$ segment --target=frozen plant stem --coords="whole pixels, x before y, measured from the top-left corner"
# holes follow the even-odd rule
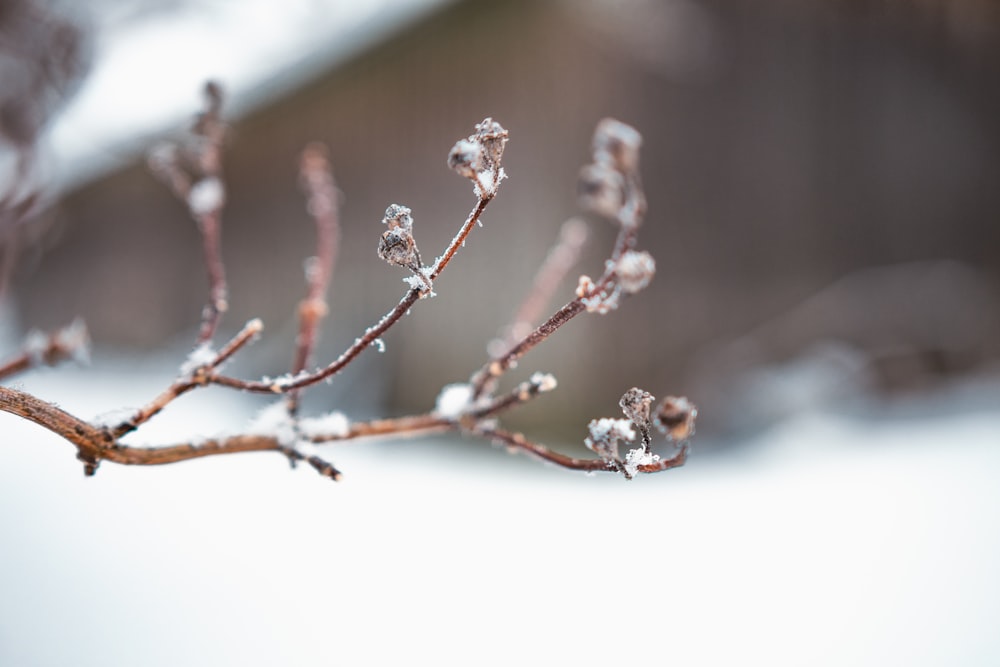
[[[650,254],[637,250],[638,234],[646,209],[638,171],[640,137],[635,130],[615,120],[602,120],[594,136],[593,163],[581,171],[581,203],[619,227],[617,238],[599,278],[580,277],[574,298],[546,318],[540,317],[556,286],[575,263],[587,231],[578,220],[567,223],[511,323],[490,349],[491,358],[466,382],[445,386],[433,411],[401,417],[352,422],[338,412],[311,419],[299,416],[302,391],[337,374],[395,325],[420,300],[434,295],[433,285],[466,242],[506,177],[501,161],[509,132],[490,117],[475,126],[475,133],[453,145],[447,166],[471,182],[476,202],[455,236],[433,263],[425,266],[417,250],[410,208],[395,203],[387,209],[377,255],[414,274],[405,278],[410,287],[396,305],[333,360],[317,370],[308,370],[327,306],[326,296],[333,273],[340,231],[337,190],[324,147],[314,144],[304,150],[300,170],[307,206],[316,228],[316,252],[306,262],[306,293],[298,308],[299,328],[290,373],[284,377],[243,380],[222,374],[222,366],[259,336],[264,325],[254,318],[217,351],[212,344],[226,307],[227,289],[221,251],[221,212],[226,198],[220,163],[225,128],[220,115],[222,96],[219,87],[210,83],[205,90],[206,106],[192,128],[190,141],[159,149],[150,159],[154,173],[187,205],[200,230],[210,291],[195,347],[170,385],[122,422],[109,425],[88,422],[26,392],[0,385],[0,409],[41,425],[74,446],[88,476],[94,474],[102,461],[131,465],[160,465],[209,456],[258,451],[279,452],[293,462],[305,462],[326,478],[339,479],[342,473],[318,453],[316,445],[366,438],[402,438],[450,431],[489,441],[570,470],[618,472],[627,478],[680,466],[685,462],[697,412],[688,399],[669,396],[654,407],[654,396],[633,386],[619,401],[625,417],[592,419],[585,443],[597,457],[579,458],[557,452],[499,425],[500,416],[557,388],[554,376],[538,372],[506,393],[496,394],[498,382],[519,360],[582,312],[606,314],[651,282],[656,266]],[[248,392],[281,395],[277,423],[269,407],[266,418],[233,435],[187,443],[138,448],[121,441],[184,395],[211,384]],[[53,334],[30,334],[22,351],[0,366],[0,380],[41,365],[84,356],[86,335],[80,324]],[[663,433],[676,450],[662,458],[650,449],[654,430]],[[634,442],[639,445],[622,454],[620,446]]]

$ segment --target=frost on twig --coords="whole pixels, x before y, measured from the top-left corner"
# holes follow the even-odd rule
[[[221,116],[224,95],[221,86],[213,81],[204,86],[204,110],[197,117],[186,140],[179,143],[161,145],[152,151],[148,161],[152,172],[170,189],[177,198],[186,203],[202,237],[204,259],[209,281],[209,298],[203,312],[198,342],[203,343],[212,340],[224,312],[228,309],[228,294],[224,266],[221,255],[221,215],[226,199],[224,183],[222,177],[222,150],[226,127]]]
[[[19,352],[10,358],[0,362],[0,380],[40,366],[53,366],[67,360],[85,364],[89,362],[90,354],[90,337],[83,320],[77,319],[70,324],[51,333],[45,333],[36,330],[28,333]]]
[[[177,379],[142,407],[111,412],[87,422],[25,392],[0,386],[0,409],[40,424],[72,443],[89,476],[103,460],[126,465],[159,465],[203,457],[254,451],[279,452],[293,464],[303,461],[327,478],[339,479],[342,473],[318,453],[319,444],[374,437],[401,437],[451,431],[490,441],[570,470],[619,472],[627,478],[683,465],[698,410],[685,398],[669,397],[658,403],[651,393],[633,387],[619,401],[625,417],[592,419],[584,444],[596,456],[584,459],[563,454],[500,426],[502,415],[557,388],[555,376],[537,371],[505,392],[498,392],[499,382],[531,349],[545,341],[581,312],[607,313],[651,283],[656,265],[650,253],[637,249],[639,228],[645,213],[645,200],[639,177],[639,133],[617,120],[602,120],[593,139],[593,163],[582,170],[581,203],[591,211],[609,219],[620,230],[600,277],[580,277],[575,297],[544,319],[543,308],[577,259],[587,232],[580,221],[567,222],[510,325],[489,347],[490,358],[466,381],[445,386],[427,413],[357,422],[335,410],[316,417],[299,414],[299,394],[322,381],[329,380],[370,347],[384,349],[383,337],[420,300],[433,294],[434,283],[464,244],[506,176],[501,163],[509,132],[489,117],[475,126],[473,134],[457,142],[448,155],[448,166],[472,183],[478,200],[452,240],[430,266],[424,263],[414,237],[412,210],[396,203],[387,207],[376,253],[382,260],[409,271],[407,291],[396,305],[355,339],[340,355],[314,371],[309,368],[327,306],[326,295],[332,278],[340,232],[339,197],[325,147],[313,143],[303,152],[300,171],[308,212],[316,228],[316,251],[305,262],[306,293],[298,307],[299,329],[290,372],[248,381],[223,374],[223,365],[260,335],[264,324],[254,318],[220,347],[214,341],[226,304],[227,287],[221,256],[221,212],[226,199],[220,160],[226,125],[221,120],[222,93],[215,83],[205,88],[205,107],[185,141],[158,149],[149,160],[155,174],[182,200],[201,231],[210,295],[194,349],[180,365]],[[184,395],[209,385],[280,396],[238,434],[177,444],[138,448],[122,440]],[[85,354],[86,335],[82,325],[76,324],[52,335],[30,334],[21,353],[0,367],[0,379],[35,366]],[[652,435],[658,430],[678,449],[665,458],[652,452]]]
[[[622,396],[619,402],[626,419],[603,418],[592,420],[588,426],[589,434],[584,444],[601,458],[609,468],[621,472],[627,479],[631,479],[639,472],[656,472],[681,465],[686,458],[687,449],[686,440],[693,434],[694,420],[698,411],[687,400],[668,397],[654,416],[651,411],[655,398],[649,392],[633,387]],[[670,439],[681,446],[671,458],[663,459],[651,451],[651,427],[653,423],[669,434],[669,427],[663,424],[664,405],[667,409],[669,424],[684,424],[686,428],[675,433],[680,437]],[[640,446],[629,450],[623,459],[620,455],[619,444],[634,442],[637,430],[640,436]]]

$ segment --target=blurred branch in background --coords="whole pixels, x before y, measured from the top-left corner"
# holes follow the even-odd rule
[[[0,294],[4,291],[27,221],[39,212],[44,204],[42,191],[46,186],[46,175],[40,173],[38,147],[43,131],[79,84],[88,67],[90,58],[88,37],[79,19],[58,5],[40,0],[5,0],[0,7]]]

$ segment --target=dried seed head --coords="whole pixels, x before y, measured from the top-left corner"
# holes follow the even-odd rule
[[[408,231],[412,230],[413,221],[410,208],[396,204],[392,204],[387,208],[382,222],[389,226],[390,230],[400,228]]]
[[[594,160],[599,163],[604,164],[622,173],[632,173],[638,171],[639,157],[639,151],[642,141],[640,133],[631,126],[611,118],[604,118],[597,126],[593,140],[593,148]]]
[[[509,135],[508,131],[490,117],[488,117],[475,126],[476,134],[469,139],[477,142],[482,146],[484,160],[486,168],[492,168],[499,165]]]
[[[641,429],[648,429],[650,424],[652,403],[656,399],[652,394],[641,389],[633,387],[626,392],[621,398],[619,404],[625,415],[630,420]]]
[[[697,409],[686,397],[667,396],[657,408],[654,420],[659,429],[675,441],[681,441],[686,440],[694,434]]]
[[[384,232],[380,238],[377,251],[379,257],[391,264],[404,267],[415,271],[419,271],[421,264],[415,241],[410,229],[401,227],[391,228]]]
[[[462,139],[455,144],[448,156],[448,166],[465,178],[476,179],[478,173],[483,170],[483,151],[480,143],[467,139]]]
[[[655,262],[650,254],[644,251],[634,251],[630,250],[622,254],[615,266],[615,272],[618,278],[617,283],[626,293],[633,294],[645,288],[651,281],[655,273]]]
[[[625,197],[623,177],[619,172],[603,164],[590,164],[581,169],[578,185],[578,192],[580,204],[584,209],[589,210],[610,219],[615,219],[624,204]]]

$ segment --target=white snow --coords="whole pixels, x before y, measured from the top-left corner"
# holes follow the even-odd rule
[[[552,374],[537,372],[530,377],[530,382],[537,387],[538,391],[543,393],[551,391],[557,388],[558,383],[556,379]]]
[[[190,375],[199,368],[214,361],[217,354],[210,342],[205,342],[196,346],[181,365],[179,371],[182,376],[186,376]]]
[[[193,184],[188,195],[188,204],[191,211],[196,216],[205,215],[221,209],[225,202],[225,190],[221,181],[214,177],[205,177]]]
[[[103,411],[88,420],[90,424],[98,428],[109,427],[115,427],[129,420],[137,412],[137,408],[131,407],[122,407]]]
[[[638,467],[642,465],[647,465],[655,463],[660,460],[660,456],[651,452],[646,452],[643,448],[630,449],[626,456],[624,465],[627,472],[630,476],[635,477],[638,473]]]
[[[48,335],[41,331],[36,329],[32,329],[24,336],[23,349],[28,356],[33,366],[41,366],[44,362],[44,356],[49,344],[49,339]]]
[[[636,435],[630,420],[619,418],[600,418],[591,421],[588,427],[592,440],[619,439],[617,440],[633,441]]]
[[[418,440],[317,447],[346,474],[336,485],[303,465],[293,472],[277,453],[244,454],[148,468],[102,465],[95,478],[84,478],[71,447],[34,424],[0,413],[0,592],[0,665],[239,665],[412,664],[415,655],[433,655],[436,666],[537,664],[627,665],[878,666],[994,665],[1000,663],[1000,531],[1000,414],[985,387],[972,392],[981,402],[950,406],[947,395],[905,413],[882,409],[872,418],[827,412],[804,412],[715,454],[698,438],[686,467],[626,482],[617,474],[569,474],[470,440],[449,443]],[[167,359],[156,372],[137,372],[135,359],[111,367],[100,357],[92,370],[68,366],[25,376],[22,385],[84,416],[154,394],[171,379],[177,360]],[[166,443],[240,423],[257,402],[236,392],[205,390],[176,401],[141,437]],[[620,639],[607,619],[619,619]]]
[[[299,426],[301,432],[303,436],[308,437],[323,435],[342,437],[347,435],[350,431],[350,422],[346,415],[338,411],[334,411],[315,417],[308,417],[300,419]]]
[[[222,82],[232,102],[228,107],[237,115],[278,94],[291,90],[425,14],[445,0],[283,0],[279,6],[269,0],[244,0],[232,3],[172,3],[166,8],[133,12],[132,20],[120,21],[104,18],[115,11],[95,13],[98,32],[95,66],[79,92],[52,128],[50,143],[63,190],[100,175],[149,145],[134,139],[175,131],[191,117],[198,104],[200,90],[209,77]]]
[[[466,410],[471,406],[471,402],[473,395],[473,389],[471,385],[467,383],[454,383],[444,387],[439,394],[436,401],[435,414],[441,417],[448,418],[457,418]]]
[[[257,435],[275,438],[279,444],[289,447],[296,445],[298,438],[293,420],[289,414],[286,401],[282,398],[271,403],[260,410],[243,431],[251,435]]]

